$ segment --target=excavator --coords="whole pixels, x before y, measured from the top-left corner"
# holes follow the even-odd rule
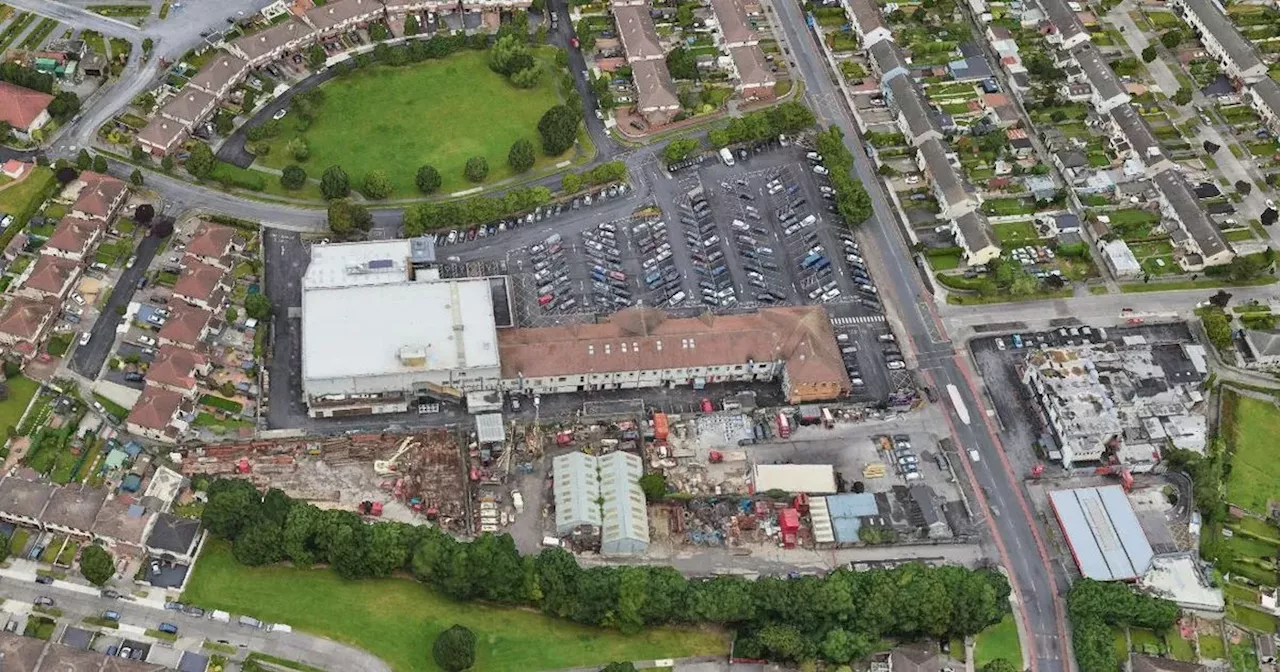
[[[380,476],[388,476],[398,473],[398,461],[405,453],[412,449],[419,447],[420,444],[411,436],[405,438],[396,452],[387,460],[375,460],[374,465],[375,473]]]

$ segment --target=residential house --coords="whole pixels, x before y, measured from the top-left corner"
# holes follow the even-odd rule
[[[1007,96],[1002,93],[983,94],[982,105],[986,111],[988,119],[997,127],[1006,129],[1019,123],[1020,117],[1017,109]]]
[[[714,25],[718,25],[717,39],[722,49],[731,50],[737,47],[754,46],[759,44],[759,36],[750,23],[745,9],[740,0],[711,0],[711,7],[713,11]]]
[[[914,146],[918,146],[928,140],[942,138],[942,130],[935,112],[918,86],[908,77],[897,77],[889,82],[889,96],[893,105],[898,111],[896,120],[899,128],[908,142]]]
[[[203,536],[199,520],[182,517],[167,512],[157,513],[155,521],[145,543],[148,552],[157,557],[169,558],[176,562],[187,563],[193,562]]]
[[[81,262],[56,256],[40,254],[35,261],[26,268],[16,281],[17,288],[13,294],[37,300],[49,299],[59,301],[66,298],[72,287],[79,278],[83,267]]]
[[[1099,247],[1102,257],[1114,277],[1118,279],[1133,278],[1139,277],[1143,271],[1139,262],[1128,245],[1123,239],[1117,238],[1112,240],[1100,242]]]
[[[56,226],[52,235],[40,249],[41,254],[53,256],[84,263],[104,234],[105,226],[102,222],[65,216]]]
[[[637,110],[650,125],[661,125],[669,122],[680,111],[680,102],[670,75],[664,60],[657,59],[635,61],[632,65],[633,77],[637,92]]]
[[[74,537],[86,541],[91,539],[95,520],[106,499],[108,492],[105,488],[95,488],[81,485],[56,488],[41,517],[41,521],[45,529]]]
[[[189,87],[208,93],[216,99],[223,99],[247,72],[249,68],[249,62],[228,52],[219,51],[216,56],[205,65],[188,83]]]
[[[1089,33],[1079,18],[1076,11],[1070,7],[1068,0],[1040,0],[1040,4],[1048,20],[1051,29],[1047,38],[1050,43],[1059,45],[1063,49],[1071,49],[1090,40]]]
[[[95,539],[102,540],[114,545],[126,545],[130,548],[129,552],[141,552],[145,538],[150,531],[156,514],[127,496],[117,496],[105,500],[93,523],[92,534]]]
[[[1219,4],[1213,0],[1171,0],[1168,4],[1184,18],[1195,29],[1206,49],[1220,64],[1228,75],[1249,84],[1260,82],[1268,77],[1268,66],[1259,56],[1251,44],[1238,30]]]
[[[160,108],[158,115],[181,124],[190,129],[203,121],[216,105],[217,100],[214,95],[187,85]]]
[[[70,189],[75,190],[75,200],[70,210],[70,216],[107,222],[114,216],[127,197],[128,189],[124,182],[111,176],[90,171],[81,173]]]
[[[1118,106],[1129,103],[1131,98],[1098,49],[1090,43],[1074,51],[1075,60],[1082,70],[1084,78],[1092,89],[1091,104],[1099,114],[1105,114]]]
[[[238,239],[236,230],[231,227],[200,221],[187,246],[185,253],[188,257],[193,257],[199,262],[217,267],[225,271],[231,271],[234,265],[233,253],[242,249],[242,242]]]
[[[37,299],[16,295],[0,310],[0,344],[7,345],[28,359],[35,355],[43,341],[47,331],[60,310],[60,301],[47,299]]]
[[[1274,369],[1280,366],[1280,332],[1274,329],[1266,330],[1244,329],[1244,339],[1253,355],[1253,360],[1250,364],[1251,367],[1266,370]]]
[[[1009,142],[1009,148],[1014,157],[1018,159],[1028,158],[1034,154],[1034,146],[1027,131],[1020,128],[1009,128],[1005,132],[1006,137]]]
[[[943,672],[944,667],[941,660],[937,646],[932,643],[916,643],[895,648],[890,652],[888,668],[890,672]]]
[[[154,157],[161,157],[176,150],[188,136],[190,129],[185,125],[160,115],[155,115],[137,136],[137,142],[150,154]]]
[[[155,358],[148,368],[145,378],[147,385],[177,392],[188,398],[194,398],[198,392],[200,379],[208,375],[210,368],[210,362],[207,356],[179,346],[161,346]]]
[[[34,168],[35,164],[23,162],[17,159],[7,159],[0,170],[3,175],[13,181],[19,180],[29,173],[32,168]]]
[[[11,475],[0,479],[0,519],[20,526],[40,528],[43,513],[53,496],[56,486],[46,482],[25,479],[15,475]]]
[[[376,0],[335,0],[309,10],[303,15],[303,20],[315,28],[318,33],[326,35],[338,33],[382,17],[384,12],[384,5]]]
[[[1163,150],[1151,127],[1141,115],[1131,104],[1116,106],[1109,113],[1111,145],[1122,158],[1135,160],[1141,163],[1145,176],[1151,176],[1174,167],[1174,162]]]
[[[872,45],[868,50],[870,61],[875,71],[879,75],[882,91],[888,96],[888,83],[900,75],[910,75],[909,66],[901,49],[896,43],[890,40],[882,40]]]
[[[951,229],[957,244],[964,250],[966,263],[970,266],[979,266],[984,265],[998,258],[1002,252],[999,243],[989,222],[985,216],[975,210],[966,213],[952,220]]]
[[[247,60],[253,68],[263,65],[279,57],[288,51],[297,49],[307,44],[314,38],[315,30],[298,18],[291,18],[285,21],[258,32],[235,39],[226,46],[231,52]]]
[[[664,60],[665,55],[654,25],[648,5],[631,5],[625,6],[616,5],[612,7],[619,35],[628,63],[634,64],[641,61]]]
[[[185,304],[175,304],[170,307],[171,314],[158,333],[158,342],[163,347],[169,345],[189,349],[197,349],[213,329],[214,313],[205,309]]]
[[[1178,242],[1182,252],[1179,263],[1186,272],[1195,272],[1207,267],[1225,264],[1235,259],[1235,253],[1216,225],[1208,216],[1184,179],[1175,171],[1165,171],[1155,175],[1153,181],[1162,197],[1162,211],[1165,216],[1177,222],[1186,235]]]
[[[851,25],[858,38],[863,49],[867,49],[878,42],[893,39],[892,32],[886,24],[882,13],[879,4],[873,0],[844,0],[846,14],[852,18]]]
[[[126,430],[130,433],[164,443],[176,443],[189,426],[188,416],[193,412],[193,406],[182,394],[160,386],[147,384],[126,419]]]
[[[730,52],[735,88],[743,100],[752,100],[769,99],[775,96],[774,86],[777,82],[777,78],[766,60],[762,51],[758,46],[731,47]]]
[[[962,176],[947,147],[938,139],[931,139],[922,143],[918,149],[917,164],[928,177],[933,193],[938,202],[940,209],[939,218],[953,220],[977,209],[980,202]]]
[[[1059,88],[1060,95],[1068,101],[1076,103],[1088,103],[1092,101],[1094,96],[1094,90],[1092,86],[1086,82],[1075,81],[1077,82],[1066,81]]]
[[[188,256],[183,261],[182,269],[173,289],[173,296],[187,303],[217,313],[221,310],[228,286],[227,272],[220,268],[199,261]]]
[[[1271,128],[1274,133],[1280,134],[1280,84],[1268,77],[1251,86],[1248,93],[1248,100],[1263,122]]]
[[[29,89],[4,81],[0,81],[0,121],[8,124],[13,134],[22,140],[29,141],[35,139],[41,129],[52,120],[47,108],[54,99],[52,95]]]
[[[978,82],[988,80],[993,74],[981,47],[977,44],[972,42],[965,42],[958,45],[959,57],[948,63],[947,70],[953,80],[959,82]]]

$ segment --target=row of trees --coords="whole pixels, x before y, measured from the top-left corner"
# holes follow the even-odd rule
[[[1112,626],[1128,626],[1149,629],[1160,634],[1175,626],[1179,611],[1175,603],[1168,600],[1137,594],[1126,584],[1115,582],[1100,582],[1089,579],[1075,581],[1066,600],[1073,631],[1072,640],[1077,663],[1082,672],[1115,672],[1119,665],[1115,651]]]
[[[860,224],[872,215],[872,207],[870,197],[863,184],[852,176],[854,157],[845,145],[842,132],[839,127],[833,126],[827,130],[818,134],[816,138],[816,146],[829,172],[828,178],[835,193],[835,203],[837,211],[847,224],[851,226]]]
[[[432,230],[459,228],[491,222],[513,213],[524,212],[550,202],[552,194],[548,188],[538,186],[513,189],[500,196],[479,196],[457,201],[417,203],[406,208],[403,221],[405,236],[416,236]]]
[[[534,556],[520,556],[510,536],[483,535],[472,542],[459,541],[435,528],[392,522],[365,523],[352,512],[318,509],[272,489],[264,497],[246,480],[218,480],[209,485],[203,524],[215,535],[232,541],[235,558],[246,564],[259,565],[287,560],[302,567],[324,562],[347,579],[384,576],[407,567],[421,582],[456,600],[475,600],[537,607],[545,613],[579,623],[635,633],[649,626],[678,623],[722,625],[740,633],[735,647],[739,655],[801,660],[820,658],[841,663],[867,655],[881,637],[942,638],[969,636],[998,621],[1006,610],[1010,587],[998,572],[910,564],[895,569],[858,572],[842,569],[823,577],[745,579],[735,576],[691,581],[669,566],[581,567],[569,552],[549,548]]]
[[[725,127],[709,131],[708,140],[713,147],[720,148],[733,144],[757,141],[796,133],[814,125],[815,118],[811,110],[801,103],[789,101],[766,109],[756,111],[731,119]]]

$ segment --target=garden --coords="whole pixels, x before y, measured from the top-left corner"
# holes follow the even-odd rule
[[[328,82],[319,89],[324,93],[309,125],[297,114],[280,119],[280,133],[270,141],[268,153],[259,156],[256,164],[279,170],[296,162],[289,143],[296,138],[304,139],[310,155],[300,164],[315,178],[328,166],[341,165],[358,186],[371,171],[383,170],[390,182],[392,197],[411,197],[419,194],[414,181],[419,167],[427,163],[440,171],[440,192],[447,193],[472,187],[463,172],[470,158],[482,157],[488,162],[490,182],[512,177],[507,154],[516,140],[525,139],[537,145],[539,118],[559,102],[557,79],[547,71],[535,87],[519,89],[489,67],[488,52],[464,50],[449,57],[401,67],[369,66]],[[556,161],[554,157],[540,157],[535,167]]]

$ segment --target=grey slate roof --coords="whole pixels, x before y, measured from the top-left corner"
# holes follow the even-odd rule
[[[1208,0],[1182,0],[1184,5],[1212,35],[1220,44],[1240,70],[1247,70],[1263,65],[1257,53],[1252,46],[1235,27],[1231,21],[1219,8],[1217,4]]]
[[[883,15],[878,4],[873,0],[849,0],[848,2],[851,12],[861,34],[866,34],[885,26]]]
[[[1101,52],[1091,44],[1080,46],[1074,53],[1075,58],[1089,83],[1103,100],[1111,99],[1125,94],[1125,89],[1110,67],[1103,58]]]
[[[200,524],[197,520],[180,517],[169,513],[158,513],[152,530],[146,541],[146,545],[152,548],[179,554],[185,554],[190,550],[200,529]]]
[[[1263,105],[1270,109],[1275,117],[1280,119],[1280,83],[1277,83],[1274,79],[1267,77],[1251,87],[1254,95],[1261,100]]]
[[[974,252],[993,246],[999,246],[992,229],[986,217],[977,211],[973,211],[954,220],[969,251]]]
[[[1058,31],[1064,40],[1069,40],[1080,34],[1087,33],[1085,28],[1074,11],[1070,9],[1066,0],[1039,0],[1050,21]]]
[[[969,196],[963,179],[947,158],[947,150],[940,140],[930,139],[921,144],[920,151],[931,180],[942,193],[948,205],[960,203]]]
[[[941,133],[941,129],[937,120],[936,114],[928,104],[923,93],[910,78],[902,77],[892,79],[889,86],[895,104],[901,113],[905,116],[908,127],[913,138],[917,138],[931,130]]]
[[[1148,165],[1158,162],[1163,158],[1159,141],[1154,135],[1150,126],[1141,116],[1132,105],[1118,105],[1110,111],[1109,115],[1122,133],[1135,153]]]
[[[1217,227],[1208,217],[1192,191],[1183,178],[1174,171],[1166,171],[1155,176],[1154,181],[1158,189],[1169,203],[1183,227],[1199,247],[1204,256],[1209,257],[1230,249]]]
[[[899,68],[910,70],[901,49],[893,40],[881,40],[872,45],[869,50],[870,57],[878,71],[883,75]]]
[[[248,62],[227,52],[220,52],[189,81],[189,85],[201,90],[216,94],[223,88],[239,78],[248,69]]]

